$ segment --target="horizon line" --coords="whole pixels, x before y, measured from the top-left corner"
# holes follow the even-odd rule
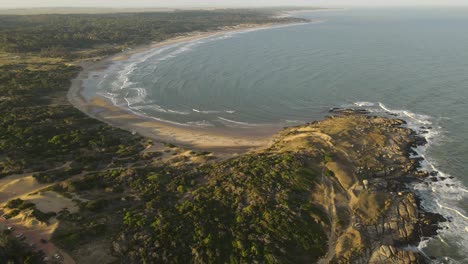
[[[157,9],[205,9],[209,8],[214,9],[246,9],[269,8],[303,8],[326,9],[348,8],[379,7],[468,7],[468,3],[464,4],[456,5],[452,5],[436,4],[430,3],[432,4],[404,5],[399,4],[393,5],[389,4],[389,5],[384,4],[380,5],[339,5],[321,6],[287,5],[222,5],[218,6],[208,5],[182,6],[183,5],[175,6],[155,6],[151,5],[131,6],[43,6],[21,7],[0,7],[0,10],[30,9],[80,9],[128,9],[140,9],[144,8]]]

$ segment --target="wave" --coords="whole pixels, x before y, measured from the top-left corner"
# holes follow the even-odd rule
[[[127,105],[128,108],[140,111],[146,109],[158,112],[165,113],[181,115],[189,115],[190,113],[191,112],[168,109],[165,109],[162,107],[156,104],[153,104],[150,102],[146,104],[138,105]],[[127,101],[129,100],[127,99],[126,99]]]
[[[437,205],[441,208],[445,208],[446,209],[454,212],[464,219],[467,220],[468,220],[468,217],[466,216],[461,212],[457,209],[441,204],[437,199],[436,201],[435,201]],[[468,226],[466,227],[465,228],[465,229],[468,228]]]
[[[213,127],[214,125],[208,121],[204,120],[200,121],[196,121],[188,122],[186,123],[189,124],[193,126],[202,127]]]
[[[285,120],[286,123],[291,123],[304,124],[305,122],[306,121],[296,120]]]
[[[253,124],[245,122],[236,121],[228,119],[222,117],[218,117],[218,119],[226,122],[235,124],[245,126],[257,126],[257,124]]]
[[[199,121],[194,121],[185,123],[168,120],[149,115],[143,111],[140,111],[135,108],[131,109],[127,109],[134,114],[142,117],[147,118],[161,122],[179,126],[192,127],[204,127],[212,126],[214,125],[205,120]]]
[[[365,107],[374,106],[375,104],[371,102],[367,102],[363,101],[361,102],[355,102],[354,105],[360,107]]]
[[[193,112],[205,114],[211,114],[220,113],[223,111],[209,110],[204,110],[192,109]]]
[[[379,107],[388,112],[394,114],[401,116],[410,118],[420,124],[426,125],[430,125],[433,123],[430,121],[431,117],[426,115],[416,114],[412,112],[405,110],[392,110],[386,107],[383,103],[379,102],[378,103]]]
[[[97,94],[104,97],[108,99],[112,102],[112,104],[116,106],[119,105],[118,100],[118,94],[107,92],[97,92]]]
[[[115,91],[124,90],[128,88],[135,83],[130,80],[130,76],[138,67],[142,63],[153,57],[161,54],[167,50],[169,50],[180,45],[181,44],[174,44],[168,46],[157,49],[153,49],[148,51],[132,55],[127,61],[123,62],[115,62],[115,64],[108,68],[108,72],[117,71],[118,76],[112,83],[112,90]],[[104,81],[107,77],[112,77],[107,74],[103,78]],[[117,69],[120,68],[120,70]]]
[[[130,88],[124,97],[124,99],[127,103],[127,107],[131,107],[136,104],[143,103],[144,103],[147,96],[147,92],[146,89],[142,88]],[[136,95],[130,97],[129,95],[133,93],[134,95],[136,91]]]
[[[201,110],[193,108],[192,111],[197,113],[206,114],[210,114],[227,113],[232,114],[236,112],[237,111],[231,110],[226,110],[222,111],[216,110]]]
[[[421,241],[417,248],[424,249],[431,240],[436,239],[443,242],[444,237],[449,237],[451,242],[458,243],[461,253],[466,252],[468,245],[468,236],[462,234],[468,232],[468,218],[463,210],[456,205],[461,201],[468,199],[468,193],[463,184],[454,177],[444,172],[438,168],[436,160],[430,156],[429,148],[438,142],[444,136],[444,132],[440,126],[434,126],[434,118],[427,115],[415,113],[408,110],[398,110],[392,109],[381,102],[356,102],[351,105],[358,108],[364,108],[370,112],[391,115],[402,119],[407,122],[406,126],[425,138],[428,143],[426,145],[413,148],[416,154],[415,157],[421,157],[424,159],[420,164],[419,170],[429,172],[432,176],[427,177],[423,182],[415,184],[412,187],[422,199],[421,206],[428,211],[439,213],[450,220],[440,224],[442,228],[439,232],[439,236],[430,239],[426,241]],[[344,107],[350,107],[349,105]]]
[[[179,111],[175,110],[167,109],[167,112],[170,113],[182,115],[189,115],[190,113],[186,111]]]
[[[167,113],[169,111],[156,104],[147,104],[145,105],[129,106],[127,107],[134,110],[143,111],[145,109],[154,111],[163,113]]]

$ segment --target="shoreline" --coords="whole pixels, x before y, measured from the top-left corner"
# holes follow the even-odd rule
[[[106,98],[97,94],[89,100],[83,97],[82,92],[84,88],[83,82],[88,78],[91,73],[105,70],[116,62],[127,60],[133,55],[174,44],[192,41],[238,32],[242,32],[250,30],[266,29],[284,26],[298,25],[303,23],[270,23],[268,24],[254,24],[240,25],[207,32],[194,32],[168,39],[164,41],[136,47],[101,59],[93,62],[85,61],[80,63],[82,70],[77,77],[72,80],[70,88],[67,94],[67,99],[73,106],[92,118],[96,119],[115,127],[132,132],[159,142],[175,144],[194,149],[204,150],[227,154],[238,154],[267,147],[272,143],[273,136],[282,129],[282,125],[246,128],[212,127],[205,128],[181,126],[162,121],[146,116],[139,115],[126,108],[116,106]]]
[[[241,128],[219,127],[206,127],[184,126],[164,120],[157,120],[157,117],[145,116],[134,112],[127,108],[114,105],[109,99],[101,95],[96,94],[88,101],[82,94],[84,88],[83,81],[87,79],[91,73],[105,70],[116,62],[127,60],[134,55],[139,54],[155,49],[181,43],[199,40],[231,33],[262,29],[322,22],[321,20],[302,23],[282,23],[248,24],[226,27],[218,30],[203,32],[190,32],[159,42],[128,48],[116,54],[110,55],[94,61],[83,61],[79,64],[82,68],[78,76],[73,79],[66,98],[72,105],[90,117],[115,127],[164,143],[171,143],[195,149],[232,153],[241,152],[238,154],[251,150],[265,148],[273,142],[273,136],[284,128],[291,126],[286,124],[273,125],[269,124],[259,127]],[[337,10],[333,9],[319,9],[313,11],[326,11]],[[293,10],[286,13],[301,12],[301,10]]]

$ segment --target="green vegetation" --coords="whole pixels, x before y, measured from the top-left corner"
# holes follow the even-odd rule
[[[187,166],[174,168],[166,165],[127,169],[117,169],[88,174],[84,177],[56,187],[57,192],[78,192],[95,198],[91,201],[82,202],[80,213],[75,215],[65,212],[58,217],[63,223],[54,236],[53,242],[71,251],[93,239],[114,237],[113,250],[123,263],[134,263],[154,261],[176,263],[216,263],[228,260],[234,263],[262,262],[269,263],[293,263],[314,261],[325,253],[326,236],[323,224],[328,221],[321,210],[313,205],[310,196],[320,171],[310,166],[311,162],[306,155],[291,153],[265,153],[257,155],[247,155],[220,163],[196,167]],[[112,200],[102,198],[103,191],[107,192],[105,197],[116,197]]]
[[[46,57],[70,57],[76,50],[93,48],[99,45],[107,45],[103,55],[116,52],[115,47],[121,45],[127,46],[129,45],[146,44],[152,41],[161,41],[179,34],[196,31],[205,31],[217,29],[226,26],[234,26],[240,24],[255,24],[264,23],[283,22],[287,19],[272,18],[270,13],[246,10],[221,10],[217,11],[186,11],[151,13],[127,13],[92,15],[40,15],[18,16],[0,16],[0,36],[0,50],[8,52],[37,52]],[[292,21],[301,21],[298,19],[288,19]]]
[[[65,168],[65,175],[75,174],[81,170],[87,170],[96,169],[110,163],[120,149],[124,146],[126,150],[125,155],[129,156],[141,150],[142,146],[138,137],[133,137],[129,133],[115,129],[90,118],[83,114],[66,102],[54,98],[62,98],[70,85],[70,81],[78,72],[80,68],[73,66],[66,66],[62,64],[46,65],[40,63],[33,66],[41,68],[33,71],[30,65],[8,65],[0,66],[0,114],[0,176],[13,173],[19,173],[28,168],[33,171],[45,171],[59,167],[68,161],[75,161],[74,168]],[[51,181],[54,179],[47,179],[46,175],[38,174],[46,181]]]
[[[18,199],[11,200],[7,203],[6,207],[12,209],[18,209],[23,210],[31,208],[35,206],[33,203],[27,202],[23,200],[18,198]]]
[[[18,199],[11,200],[7,203],[5,207],[12,210],[9,213],[9,217],[13,217],[19,214],[21,211],[26,210],[32,210],[32,214],[31,215],[35,217],[38,220],[45,223],[52,217],[56,216],[56,214],[52,212],[46,213],[42,212],[36,208],[35,204],[30,202],[25,201],[21,199],[17,198]]]
[[[40,252],[34,252],[29,249],[25,244],[17,240],[6,234],[0,233],[0,264],[14,263],[33,264],[40,264],[44,262],[42,260],[44,255]]]

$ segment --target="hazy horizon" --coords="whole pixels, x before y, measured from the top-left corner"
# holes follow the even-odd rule
[[[236,1],[230,0],[221,2],[214,0],[195,1],[191,0],[174,0],[168,1],[136,0],[132,1],[124,0],[103,0],[99,1],[91,0],[82,0],[78,2],[73,0],[26,0],[20,1],[0,0],[0,9],[33,8],[128,8],[215,8],[238,7],[278,7],[282,6],[321,7],[386,7],[409,6],[468,6],[468,1],[464,0],[448,0],[444,1],[436,0],[395,0],[390,2],[383,0],[326,0],[293,0],[289,1],[279,0],[259,0],[254,2],[247,0],[240,0]]]

